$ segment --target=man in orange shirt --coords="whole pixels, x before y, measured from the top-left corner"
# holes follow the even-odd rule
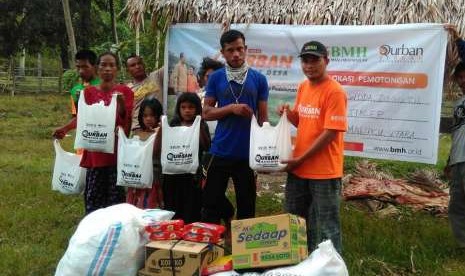
[[[200,87],[197,81],[197,77],[195,76],[193,67],[189,67],[187,79],[187,92],[193,93],[197,93]]]
[[[300,53],[302,71],[308,79],[299,84],[294,108],[290,110],[289,105],[283,105],[278,108],[278,112],[281,116],[285,109],[289,121],[298,128],[292,159],[282,162],[287,164],[288,177],[285,194],[287,211],[306,218],[307,224],[308,251],[313,251],[319,243],[327,239],[331,240],[338,252],[342,251],[339,211],[340,202],[341,180],[343,173],[343,134],[347,128],[347,96],[340,84],[327,75],[326,68],[329,62],[327,50],[324,45],[316,41],[311,41],[304,44]]]

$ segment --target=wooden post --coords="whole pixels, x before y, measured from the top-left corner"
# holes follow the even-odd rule
[[[157,28],[155,32],[156,34],[156,65],[156,69],[160,68],[161,64],[160,60],[160,56],[161,46],[160,48],[161,43],[161,39],[160,37],[161,33],[158,28]]]
[[[67,0],[62,0],[65,22],[69,44],[70,49],[71,53],[71,58],[69,58],[70,62],[70,67],[74,69],[75,65],[74,57],[77,51],[74,32],[72,24],[69,5],[69,1]]]
[[[58,75],[59,75],[58,84],[58,92],[61,94],[63,91],[63,71],[62,64],[63,63],[59,62]]]
[[[136,55],[139,56],[140,54],[140,30],[139,25],[136,25]]]
[[[12,54],[10,57],[10,71],[9,78],[13,79],[12,80],[11,96],[15,96],[15,80],[14,63],[14,57]],[[9,80],[8,81],[9,83]]]
[[[42,92],[42,62],[41,53],[38,53],[37,56],[37,75],[39,83],[39,92]],[[37,91],[36,92],[37,94]]]
[[[18,75],[22,77],[25,77],[25,66],[26,52],[25,48],[23,48],[20,55],[19,70]]]

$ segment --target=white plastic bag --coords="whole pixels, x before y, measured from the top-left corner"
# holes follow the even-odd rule
[[[318,245],[318,248],[312,252],[308,258],[300,263],[294,266],[279,268],[268,271],[262,274],[262,276],[279,276],[283,275],[292,276],[319,276],[323,275],[328,276],[348,276],[349,274],[345,262],[336,250],[330,240],[326,240]]]
[[[103,101],[88,106],[85,101],[85,93],[81,93],[78,103],[77,123],[75,144],[74,145],[75,149],[82,148],[91,151],[110,153],[114,152],[115,127],[117,103],[116,101],[117,95],[113,94],[110,104],[106,107]]]
[[[64,151],[60,145],[59,140],[54,140],[55,156],[55,161],[52,180],[52,190],[58,191],[64,194],[81,194],[84,189],[85,185],[86,169],[81,167],[80,166],[81,156],[76,154]]]
[[[144,260],[144,246],[148,241],[144,234],[144,230],[145,224],[142,218],[144,211],[130,204],[119,204],[94,211],[85,217],[79,224],[77,229],[71,238],[67,250],[58,265],[55,274],[57,276],[96,275],[114,275],[129,276],[136,275],[138,270],[143,266]]]
[[[117,185],[138,188],[151,188],[153,180],[153,147],[155,138],[155,134],[152,134],[146,141],[141,141],[137,135],[131,139],[127,138],[122,128],[118,128],[118,145],[117,168]]]
[[[149,224],[153,222],[170,220],[175,214],[175,212],[161,209],[144,209],[144,213],[142,217],[145,223]]]
[[[199,138],[201,117],[197,115],[193,123],[190,127],[184,126],[170,127],[166,116],[162,116],[161,123],[162,121],[162,138],[161,159],[162,173],[169,174],[196,173],[199,163]]]
[[[249,165],[253,170],[260,171],[280,171],[287,165],[281,163],[282,160],[286,160],[290,158],[292,152],[291,135],[291,125],[287,118],[286,112],[281,117],[276,127],[272,127],[268,122],[264,122],[262,127],[259,126],[255,117],[253,115],[251,122],[250,142],[249,161]]]

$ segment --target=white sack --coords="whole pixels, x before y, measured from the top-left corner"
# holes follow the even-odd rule
[[[69,245],[64,255],[58,264],[55,275],[60,276],[93,275],[112,275],[131,276],[136,275],[138,270],[143,266],[144,258],[144,246],[148,241],[144,235],[144,230],[145,224],[143,219],[144,211],[130,204],[119,204],[94,211],[85,217],[79,224],[77,229],[69,241]]]
[[[279,276],[283,275],[290,276],[345,276],[349,275],[345,262],[336,250],[330,240],[326,240],[318,245],[318,248],[312,252],[308,258],[300,263],[294,266],[279,268],[268,271],[262,274],[262,276]]]

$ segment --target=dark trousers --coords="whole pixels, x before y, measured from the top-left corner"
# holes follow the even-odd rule
[[[450,183],[450,198],[448,211],[450,224],[454,235],[457,240],[459,247],[465,247],[465,162],[461,162],[452,166],[452,180]]]
[[[120,186],[116,186],[117,178],[117,173],[116,166],[111,166],[107,167],[89,168],[88,167],[86,175],[86,184],[84,194],[85,207],[86,215],[98,209],[125,202],[125,192],[124,188]]]
[[[172,175],[164,174],[163,177],[162,184],[164,203],[165,209],[176,212],[173,219],[182,219],[186,224],[200,221],[201,197],[201,191],[199,178],[197,175],[189,174],[180,174]]]
[[[309,253],[316,249],[319,243],[325,240],[330,239],[338,252],[342,253],[342,246],[339,211],[340,205],[341,179],[325,179],[321,180],[311,179],[304,179],[292,174],[288,174],[287,184],[285,189],[286,211],[290,213],[298,215],[306,219],[307,227],[307,241]]]
[[[232,207],[225,196],[225,194],[230,176],[233,181],[236,196],[237,212],[236,218],[239,219],[251,218],[255,216],[256,188],[254,173],[250,168],[248,160],[235,160],[214,156],[212,161],[208,170],[206,183],[202,195],[202,221],[220,224],[220,220],[230,218],[232,215],[230,209]]]

